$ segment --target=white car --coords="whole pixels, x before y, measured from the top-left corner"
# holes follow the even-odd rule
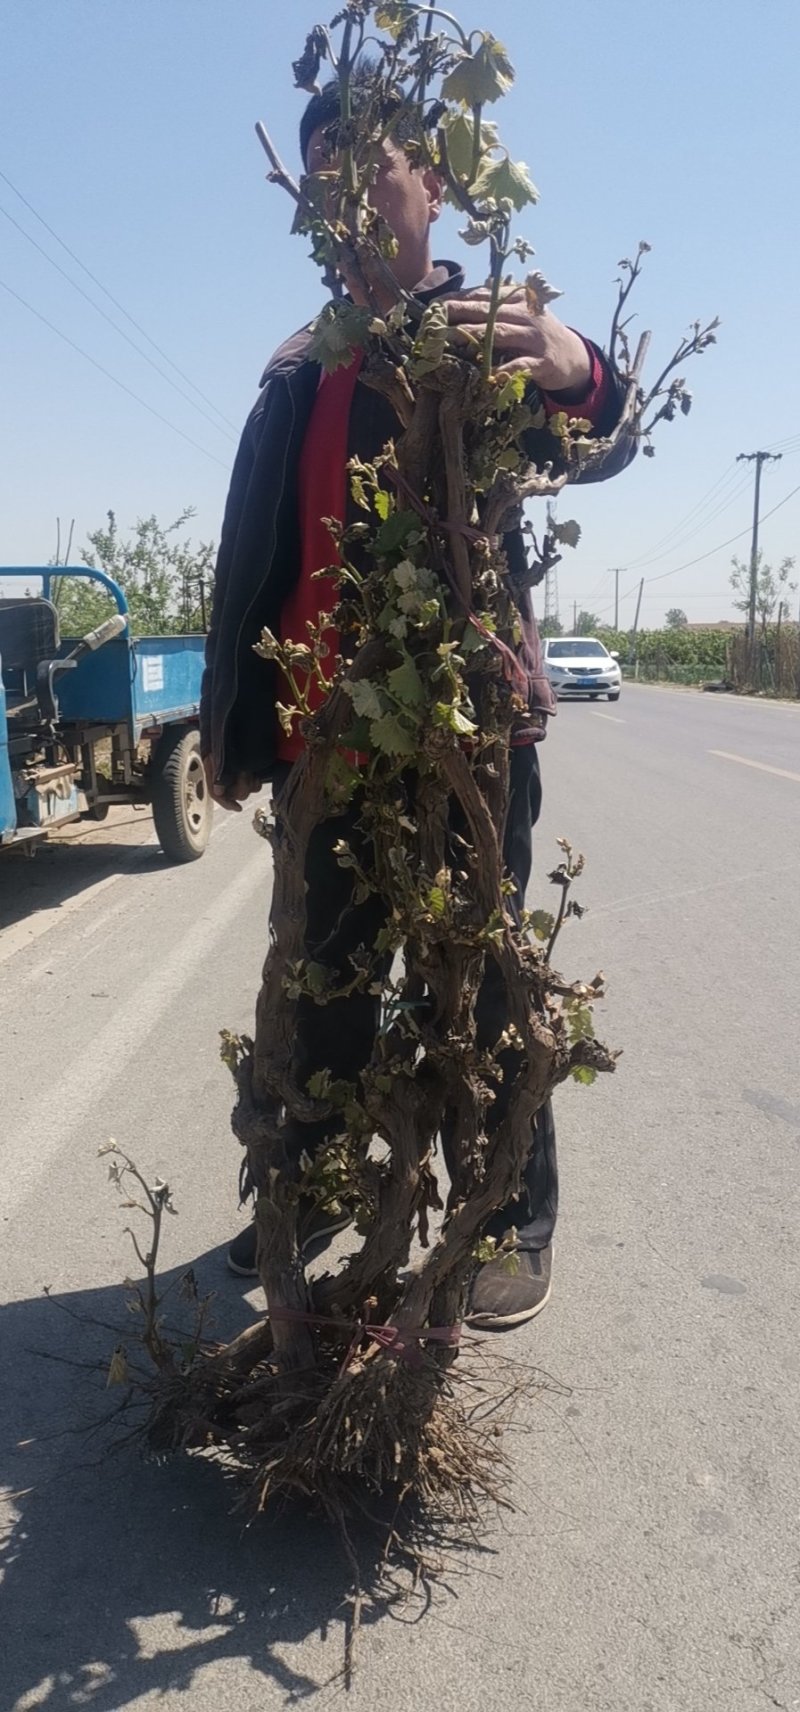
[[[609,652],[600,640],[588,637],[546,638],[543,643],[545,672],[558,698],[575,695],[596,699],[605,694],[610,702],[620,698],[622,677],[617,654]]]

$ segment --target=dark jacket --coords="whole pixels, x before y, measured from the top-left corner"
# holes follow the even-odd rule
[[[221,533],[201,698],[200,727],[202,753],[214,755],[216,780],[227,784],[243,771],[267,782],[276,765],[275,668],[252,651],[264,626],[277,634],[282,608],[298,577],[300,562],[297,483],[300,454],[320,380],[320,366],[308,359],[309,327],[288,339],[273,356],[262,378],[260,395],[246,423],[234,465]],[[545,674],[526,576],[528,554],[519,528],[505,537],[510,583],[520,611],[523,633],[521,659],[529,680],[530,737],[542,736],[546,715],[555,711],[552,692]],[[348,455],[371,459],[397,430],[397,420],[388,402],[372,388],[358,382],[350,418]],[[464,273],[451,264],[437,269],[429,289],[417,293],[424,300],[464,289]],[[622,385],[612,376],[607,414],[595,429],[603,437],[615,428],[622,406]],[[582,479],[603,479],[628,463],[635,446],[622,441],[602,466]],[[541,452],[533,443],[527,448],[537,464],[553,459],[553,439],[546,429],[541,431]]]

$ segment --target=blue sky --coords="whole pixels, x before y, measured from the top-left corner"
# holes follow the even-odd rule
[[[263,117],[293,167],[302,97],[292,90],[290,68],[307,28],[336,9],[330,0],[4,0],[0,80],[0,279],[87,354],[82,356],[1,288],[0,563],[43,562],[55,547],[55,518],[75,519],[78,542],[114,507],[122,527],[154,511],[163,522],[193,504],[198,538],[217,538],[236,438],[273,345],[316,310],[321,290],[303,240],[289,237],[289,200],[264,183],[265,163],[252,128]],[[765,471],[763,544],[772,562],[800,548],[800,493],[782,502],[800,482],[800,338],[798,334],[797,101],[800,13],[796,0],[606,0],[540,5],[524,0],[464,0],[455,8],[465,25],[491,28],[506,41],[519,82],[501,110],[505,141],[529,165],[543,197],[524,225],[547,277],[564,289],[564,318],[602,342],[610,320],[618,260],[644,236],[654,247],[636,304],[643,325],[654,328],[654,357],[667,356],[691,319],[722,316],[720,344],[692,365],[693,415],[660,433],[656,460],[641,459],[619,480],[562,499],[560,513],[579,517],[585,537],[559,571],[562,617],[574,599],[609,618],[613,610],[612,566],[623,566],[621,620],[631,623],[638,578],[647,579],[642,622],[656,625],[673,604],[697,621],[731,615],[727,573],[732,552],[748,553],[752,476],[737,452],[782,447],[784,460]],[[5,215],[10,215],[189,396],[183,398],[57,272]],[[13,184],[165,354],[159,356],[48,234],[11,188]],[[436,253],[459,253],[449,221],[437,233]]]

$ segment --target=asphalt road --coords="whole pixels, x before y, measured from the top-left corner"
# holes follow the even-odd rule
[[[558,1099],[562,1192],[554,1299],[540,1321],[490,1346],[532,1365],[524,1417],[511,1439],[518,1507],[480,1551],[460,1554],[425,1614],[417,1603],[366,1616],[352,1712],[476,1712],[488,1705],[528,1712],[750,1712],[800,1707],[800,1362],[798,1339],[800,710],[628,686],[618,704],[563,705],[545,748],[546,808],[537,848],[538,902],[562,831],[587,853],[584,922],[570,925],[560,961],[574,974],[608,973],[604,1036],[625,1051],[616,1075],[591,1090],[569,1087]],[[155,1466],[86,1432],[105,1399],[85,1365],[110,1351],[126,1318],[117,1283],[130,1267],[123,1220],[95,1151],[110,1135],[172,1183],[180,1216],[167,1227],[169,1265],[196,1261],[201,1280],[217,1289],[220,1324],[239,1324],[258,1304],[222,1267],[223,1243],[234,1229],[238,1149],[228,1133],[229,1082],[215,1055],[219,1026],[248,1027],[261,954],[269,877],[267,850],[241,818],[219,818],[209,853],[190,869],[166,869],[142,817],[0,865],[0,1118],[2,1162],[0,1473],[9,1494],[0,1644],[1,1708],[265,1712],[304,1698],[326,1707],[338,1700],[347,1568],[323,1523],[293,1511],[243,1535],[225,1481],[201,1462]]]

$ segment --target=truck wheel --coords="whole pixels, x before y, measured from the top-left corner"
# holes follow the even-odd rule
[[[198,733],[193,728],[177,727],[164,733],[153,756],[151,797],[155,826],[164,853],[170,860],[181,863],[195,860],[202,855],[209,841],[213,814],[213,802],[208,792],[200,752]]]

